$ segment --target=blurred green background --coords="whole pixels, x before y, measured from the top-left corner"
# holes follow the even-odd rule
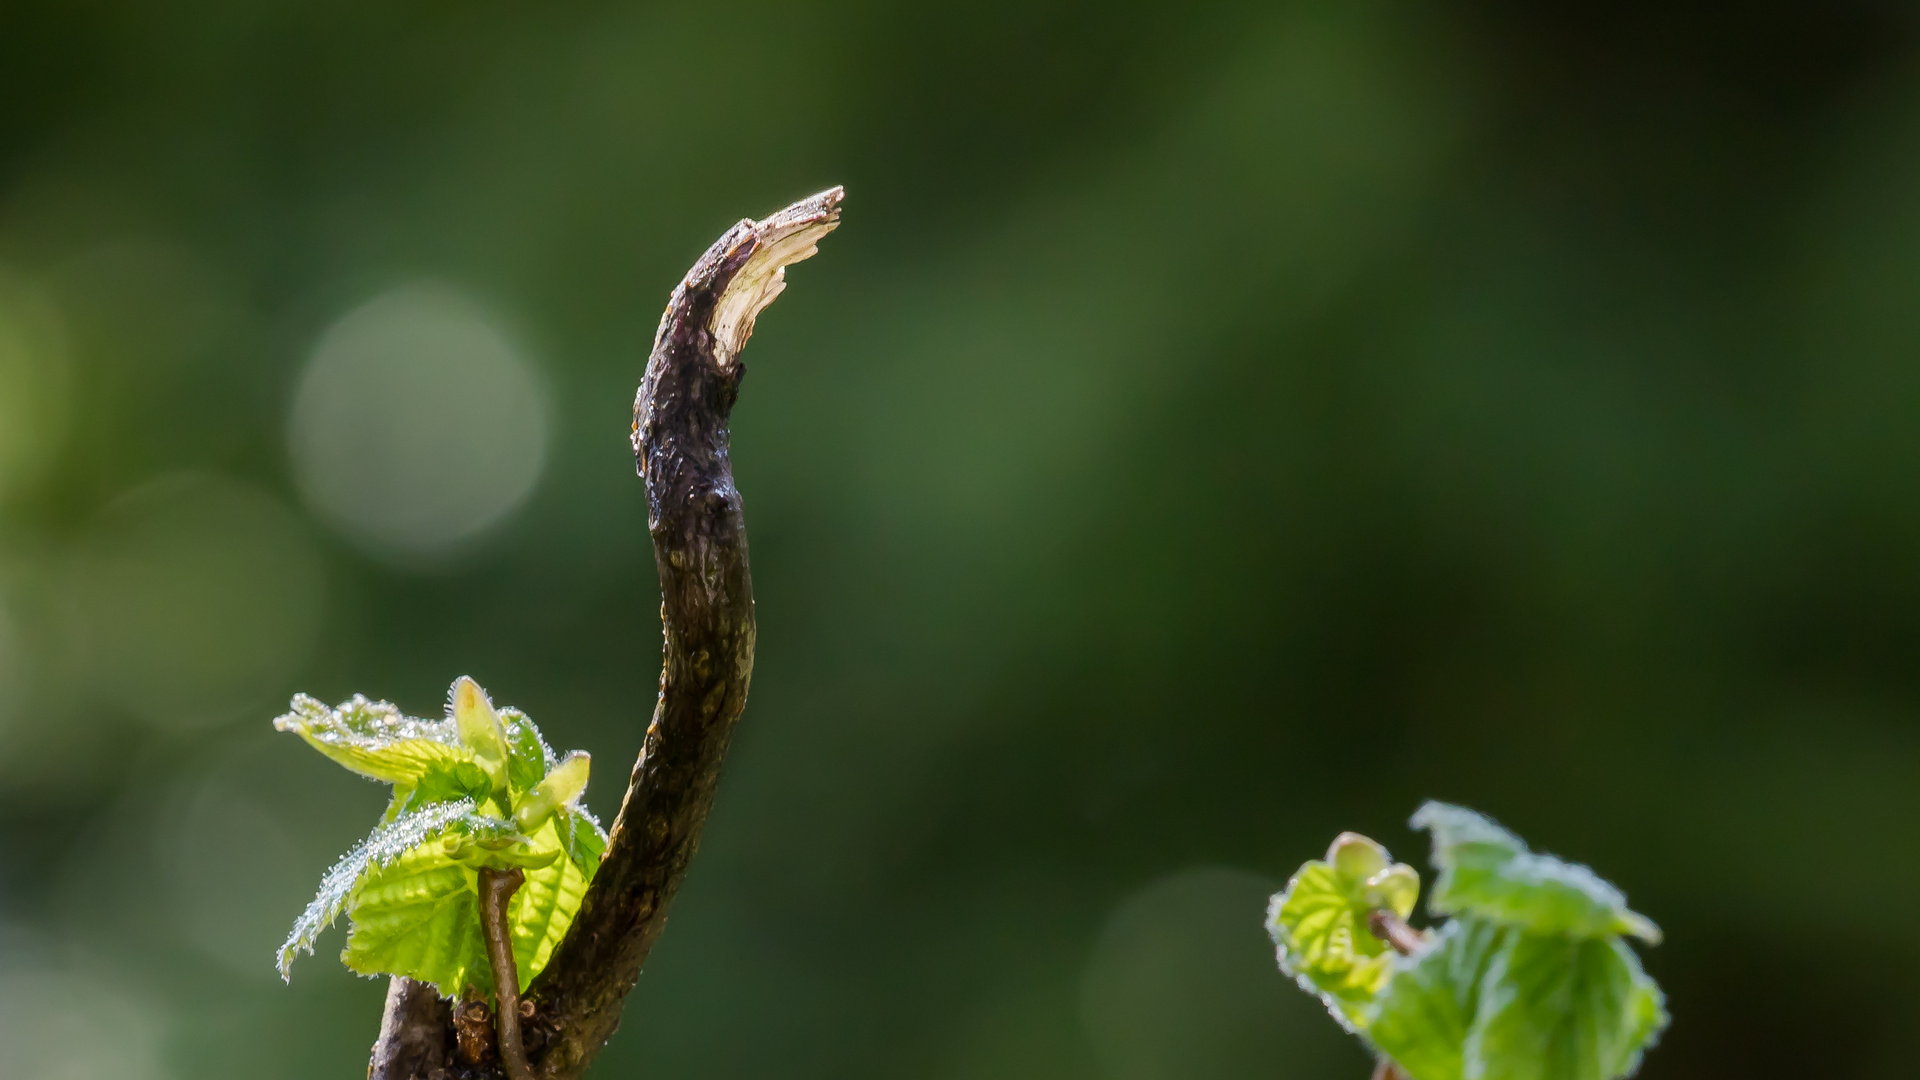
[[[633,388],[670,287],[725,226],[836,182],[849,188],[844,224],[759,324],[733,444],[755,555],[761,645],[753,693],[698,862],[596,1077],[1122,1080],[1364,1080],[1365,1055],[1271,966],[1263,898],[1343,827],[1365,830],[1424,865],[1404,817],[1428,796],[1467,803],[1616,881],[1669,935],[1647,958],[1677,1017],[1646,1078],[1901,1075],[1920,1016],[1920,122],[1920,13],[1894,2],[1092,4],[706,4],[6,0],[0,12],[0,1071],[23,1080],[359,1077],[383,992],[337,965],[338,930],[281,985],[271,955],[328,864],[370,826],[383,796],[268,725],[291,693],[369,694],[430,715],[462,672],[598,763],[588,802],[610,821],[652,703],[659,652],[656,581],[626,435]]]

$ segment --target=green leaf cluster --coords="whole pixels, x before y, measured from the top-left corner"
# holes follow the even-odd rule
[[[1402,957],[1368,930],[1370,914],[1384,908],[1404,919],[1411,911],[1419,880],[1364,836],[1341,834],[1325,859],[1307,862],[1271,904],[1268,923],[1282,969],[1325,1002],[1333,1016],[1417,1080],[1609,1080],[1630,1074],[1668,1021],[1662,995],[1624,939],[1630,936],[1657,944],[1660,932],[1651,921],[1627,908],[1623,894],[1585,867],[1530,851],[1519,838],[1477,812],[1430,802],[1417,811],[1411,824],[1432,834],[1437,878],[1427,902],[1430,915],[1451,917]]]
[[[599,864],[608,839],[595,818],[578,802],[588,782],[589,758],[578,750],[558,760],[530,719],[515,709],[496,709],[476,682],[463,676],[451,687],[447,716],[439,721],[407,717],[392,705],[358,696],[333,709],[305,694],[294,697],[290,712],[274,721],[351,771],[392,785],[392,801],[371,834],[331,868],[279,952],[278,967],[286,978],[294,958],[345,912],[351,926],[342,961],[360,975],[401,975],[435,985],[443,996],[457,997],[470,988],[491,997],[495,986],[479,923],[478,870],[520,869],[526,878],[509,905],[511,935],[521,991],[540,972],[570,925]]]

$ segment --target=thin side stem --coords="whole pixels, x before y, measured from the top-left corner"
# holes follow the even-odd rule
[[[1369,932],[1404,956],[1412,954],[1425,942],[1424,934],[1412,927],[1390,909],[1380,908],[1369,912],[1367,924]],[[1382,1056],[1378,1060],[1371,1080],[1411,1080],[1407,1073],[1390,1058]]]
[[[1401,955],[1410,955],[1424,943],[1425,939],[1422,933],[1412,927],[1391,910],[1382,908],[1371,911],[1368,918],[1368,929],[1377,938],[1391,946]]]
[[[499,1054],[510,1080],[535,1080],[522,1046],[518,971],[512,948],[509,902],[524,880],[524,873],[518,869],[504,870],[481,869],[478,873],[482,931],[494,977],[496,996],[495,1022]]]

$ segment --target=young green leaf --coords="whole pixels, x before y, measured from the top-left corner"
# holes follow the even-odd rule
[[[1463,1047],[1476,1017],[1483,978],[1494,955],[1515,932],[1487,920],[1455,919],[1440,929],[1418,953],[1393,963],[1393,970],[1368,1011],[1366,1032],[1371,1042],[1419,1080],[1463,1080]]]
[[[466,986],[492,986],[490,968],[480,930],[475,871],[432,845],[413,850],[366,881],[353,900],[352,925],[341,961],[351,970],[363,975],[400,975],[435,985],[443,997],[458,998]]]
[[[514,820],[522,831],[532,831],[562,806],[572,804],[583,794],[589,778],[590,757],[584,751],[573,751],[548,773],[514,808]]]
[[[400,786],[412,786],[433,764],[471,760],[473,756],[459,744],[451,723],[427,721],[403,716],[397,708],[385,702],[371,702],[359,695],[334,709],[307,695],[299,693],[291,701],[290,712],[274,720],[276,730],[294,732],[314,748],[356,773]]]
[[[471,814],[455,823],[441,842],[441,850],[450,858],[475,869],[533,869],[547,866],[561,856],[557,846],[537,847],[532,838],[521,833],[512,822],[487,815]]]
[[[1462,1047],[1466,1074],[1478,1080],[1609,1080],[1633,1072],[1645,1047],[1667,1022],[1663,996],[1642,970],[1632,950],[1616,938],[1517,933],[1494,955],[1482,987],[1477,1018]]]
[[[534,974],[543,969],[577,913],[590,877],[571,858],[556,858],[547,867],[526,871],[526,880],[514,897],[511,905],[513,949],[523,992],[530,983]],[[550,818],[532,839],[536,848],[558,853],[563,845],[558,818]]]
[[[1467,808],[1430,800],[1417,809],[1409,823],[1412,828],[1429,832],[1434,846],[1432,860],[1436,866],[1444,867],[1452,863],[1461,849],[1470,846],[1498,850],[1513,854],[1527,850],[1525,843],[1516,835],[1502,827],[1484,815]]]
[[[1414,814],[1411,825],[1431,831],[1434,841],[1433,863],[1441,870],[1427,903],[1434,914],[1473,914],[1538,933],[1556,933],[1587,937],[1623,933],[1657,944],[1660,930],[1649,920],[1627,908],[1624,894],[1583,866],[1568,863],[1549,855],[1530,853],[1518,837],[1473,811],[1431,801]]]
[[[405,814],[434,804],[466,800],[477,806],[486,801],[491,796],[491,779],[475,761],[438,761],[428,767],[413,786],[402,793],[396,790],[397,814]]]
[[[342,959],[350,969],[366,974],[398,974],[433,984],[446,996],[458,996],[469,988],[492,993],[493,977],[479,925],[478,869],[520,869],[526,876],[508,908],[509,928],[522,989],[540,972],[572,922],[606,846],[607,837],[591,814],[577,804],[588,779],[588,757],[577,752],[558,762],[530,719],[514,709],[495,709],[479,685],[464,677],[450,690],[448,719],[436,722],[406,718],[393,706],[357,697],[335,710],[301,695],[275,726],[296,733],[350,769],[394,783],[394,799],[373,834],[331,870],[279,955],[283,977],[299,949],[311,951],[316,936],[344,912],[352,924]]]
[[[490,996],[495,988],[478,919],[477,866],[490,864],[502,869],[503,860],[473,845],[424,844],[366,878],[351,900],[352,927],[343,961],[361,975],[396,974],[436,985],[444,996],[455,997],[468,985]],[[560,838],[553,820],[525,842],[533,857],[525,861],[505,860],[522,868],[526,879],[507,909],[522,991],[545,964],[574,917],[585,891],[586,877],[570,859],[561,858]],[[503,823],[471,820],[456,823],[453,831],[480,845],[488,839],[467,834],[491,826],[494,838]]]
[[[607,835],[594,816],[583,808],[576,806],[564,806],[555,817],[568,857],[581,871],[586,881],[590,882],[597,872],[608,841]]]
[[[1268,924],[1280,966],[1306,989],[1320,996],[1333,1016],[1351,1031],[1366,1026],[1365,1006],[1389,975],[1390,947],[1368,930],[1368,915],[1375,909],[1386,908],[1403,918],[1411,913],[1418,891],[1418,875],[1404,864],[1393,864],[1384,848],[1360,834],[1343,833],[1333,841],[1325,860],[1310,861],[1301,867],[1270,906]]]
[[[335,864],[323,879],[318,894],[295,923],[289,937],[279,951],[278,966],[284,980],[290,977],[290,966],[299,951],[312,952],[315,939],[349,906],[361,884],[377,870],[392,864],[410,851],[442,836],[453,823],[473,813],[472,801],[461,800],[425,807],[378,826],[371,835]]]
[[[496,792],[505,794],[509,788],[508,761],[509,754],[504,726],[485,691],[470,676],[460,676],[450,688],[448,712],[456,727],[461,744],[471,751],[475,759],[493,780]]]
[[[508,751],[508,776],[512,797],[517,800],[539,783],[557,763],[555,755],[545,742],[537,728],[519,709],[501,708],[497,711],[505,732]]]

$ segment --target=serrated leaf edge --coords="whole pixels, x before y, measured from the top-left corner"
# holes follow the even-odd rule
[[[470,798],[451,802],[434,804],[381,824],[366,838],[335,863],[323,878],[318,893],[296,921],[289,936],[278,952],[278,969],[284,981],[290,981],[290,966],[301,950],[311,954],[318,936],[336,921],[349,902],[355,888],[374,869],[392,864],[405,852],[433,838],[456,822],[473,814],[474,805]]]

